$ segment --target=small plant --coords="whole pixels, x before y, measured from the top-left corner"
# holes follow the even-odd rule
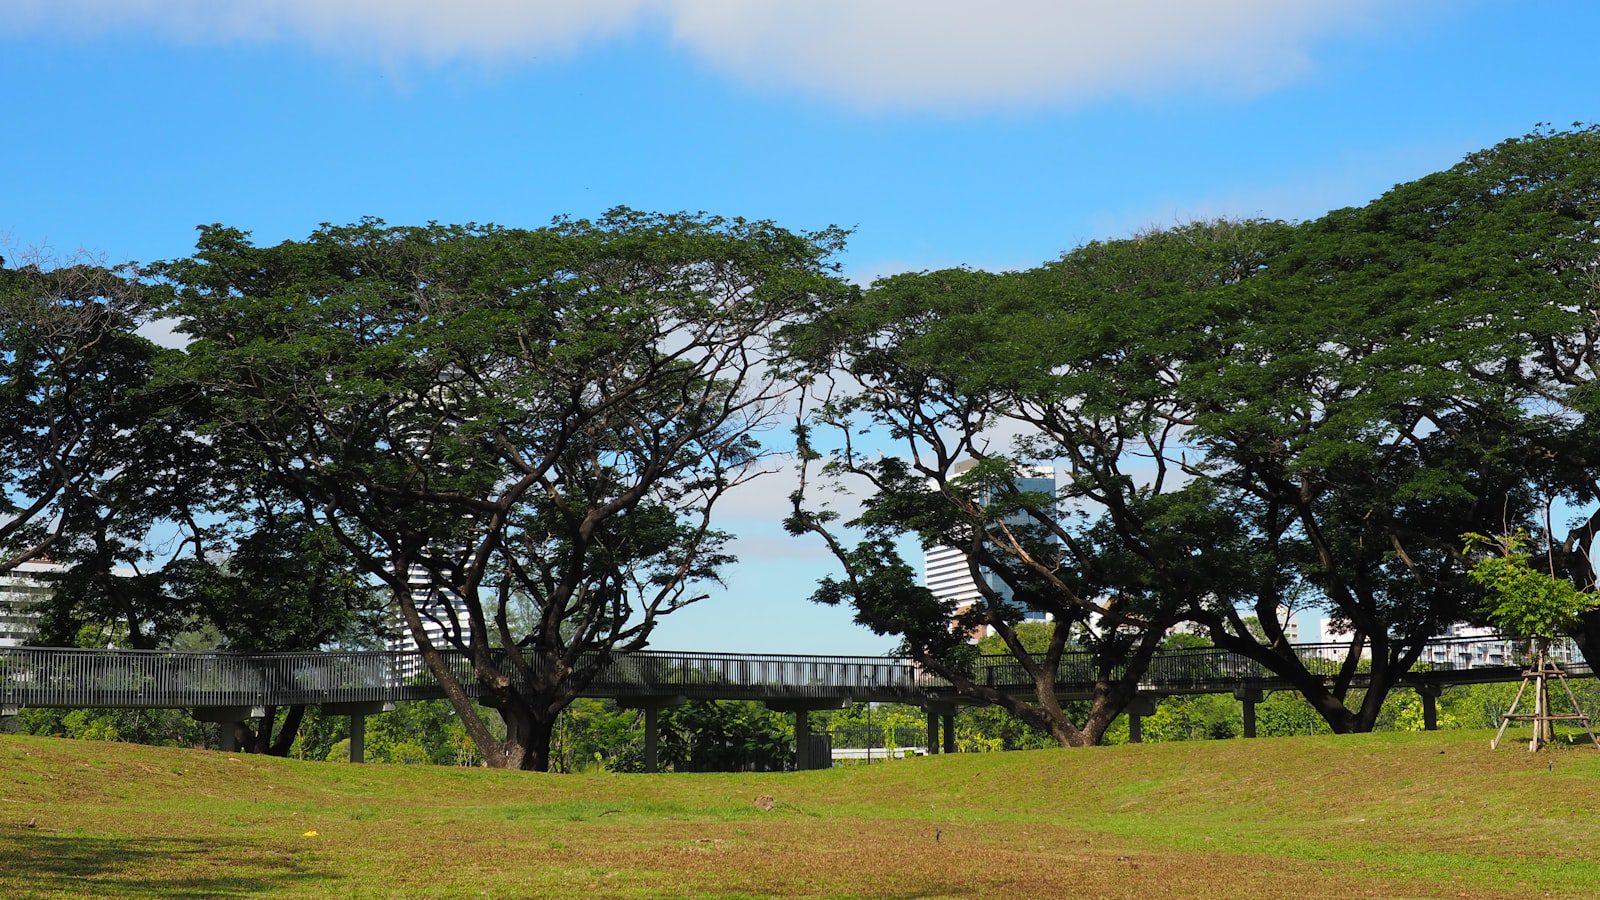
[[[1467,552],[1483,554],[1468,571],[1472,580],[1484,588],[1487,594],[1482,613],[1491,624],[1504,633],[1519,637],[1547,640],[1569,632],[1583,614],[1600,607],[1600,597],[1581,591],[1570,582],[1533,568],[1525,534],[1490,536],[1474,533],[1464,534]]]
[[[1493,537],[1472,533],[1465,534],[1467,554],[1484,553],[1469,570],[1469,576],[1487,591],[1482,614],[1503,633],[1532,640],[1533,665],[1524,672],[1523,681],[1490,746],[1495,750],[1511,721],[1530,721],[1534,728],[1528,749],[1535,751],[1555,738],[1553,727],[1555,720],[1570,720],[1581,724],[1598,750],[1600,742],[1566,680],[1565,673],[1549,653],[1551,639],[1572,629],[1583,614],[1600,606],[1600,597],[1580,590],[1567,581],[1533,567],[1524,534],[1520,533]],[[1571,704],[1572,712],[1557,714],[1550,709],[1549,686],[1552,679],[1561,685]],[[1528,686],[1534,687],[1534,707],[1531,713],[1517,712]]]

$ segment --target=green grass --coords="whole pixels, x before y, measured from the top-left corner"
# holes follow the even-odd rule
[[[470,895],[1273,896],[1594,896],[1600,883],[1600,751],[1489,751],[1485,733],[1444,732],[1222,741],[936,757],[820,772],[753,775],[559,776],[421,767],[360,766],[0,735],[0,895]],[[754,802],[765,795],[776,801],[768,812]]]

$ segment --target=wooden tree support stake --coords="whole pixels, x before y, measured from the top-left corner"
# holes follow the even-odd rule
[[[1501,716],[1502,721],[1491,744],[1491,749],[1497,749],[1510,721],[1529,721],[1533,723],[1533,734],[1529,744],[1529,752],[1536,752],[1541,745],[1550,743],[1554,736],[1553,723],[1559,720],[1580,721],[1596,748],[1600,750],[1600,738],[1596,737],[1589,717],[1583,711],[1571,689],[1564,671],[1548,654],[1548,640],[1540,637],[1536,642],[1536,656],[1534,666],[1524,671],[1522,682],[1508,711]],[[1569,699],[1573,712],[1557,714],[1551,712],[1549,688],[1552,679],[1559,683]],[[1530,714],[1517,711],[1530,684],[1534,687],[1534,711]]]

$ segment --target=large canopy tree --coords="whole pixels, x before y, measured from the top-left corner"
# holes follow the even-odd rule
[[[1254,640],[1218,605],[1206,617],[1218,643],[1256,657],[1299,685],[1335,730],[1370,729],[1389,686],[1412,664],[1422,643],[1449,623],[1471,618],[1478,590],[1467,578],[1458,535],[1524,529],[1556,545],[1555,557],[1580,587],[1592,587],[1600,489],[1595,476],[1595,355],[1600,338],[1596,241],[1600,210],[1600,132],[1590,129],[1532,134],[1472,155],[1451,169],[1399,186],[1362,208],[1335,211],[1298,229],[1291,249],[1273,261],[1268,274],[1236,289],[1238,303],[1216,326],[1234,348],[1211,369],[1195,370],[1183,388],[1195,410],[1193,434],[1206,451],[1207,474],[1238,492],[1265,560],[1260,572],[1283,572],[1276,584],[1263,582],[1262,604],[1298,585],[1308,587],[1353,637],[1331,687],[1289,653]],[[1363,654],[1370,655],[1371,688],[1353,710],[1344,703]],[[1582,514],[1564,535],[1556,531],[1552,507],[1563,503]],[[1600,620],[1589,620],[1588,653],[1600,645]]]
[[[1483,353],[1468,370],[1474,379],[1511,392],[1516,401],[1529,487],[1547,508],[1524,527],[1554,553],[1537,553],[1582,590],[1593,590],[1600,581],[1594,562],[1600,530],[1600,316],[1600,126],[1575,125],[1569,129],[1542,129],[1470,155],[1453,168],[1401,187],[1375,204],[1385,219],[1385,233],[1405,242],[1411,256],[1403,276],[1477,312],[1470,334],[1499,342],[1495,353]],[[1600,613],[1584,617],[1577,636],[1591,662],[1600,663]],[[1508,532],[1520,524],[1514,520],[1481,530]]]
[[[1220,289],[1212,320],[1191,339],[1209,350],[1192,355],[1172,389],[1186,434],[1189,471],[1210,483],[1248,535],[1253,557],[1248,595],[1262,633],[1249,628],[1233,598],[1206,598],[1194,612],[1216,644],[1255,659],[1296,686],[1336,732],[1370,730],[1390,689],[1411,667],[1427,640],[1470,615],[1478,592],[1466,578],[1458,534],[1525,520],[1532,510],[1515,394],[1474,380],[1469,371],[1510,339],[1477,304],[1437,295],[1437,284],[1409,276],[1410,249],[1384,233],[1381,201],[1363,210],[1343,211],[1297,228],[1292,241],[1256,278]],[[1342,650],[1307,660],[1287,642],[1278,610],[1319,608],[1349,637]],[[1368,684],[1364,693],[1352,691],[1359,673]]]
[[[596,221],[561,220],[538,231],[469,226],[390,227],[377,221],[323,228],[306,240],[257,248],[243,232],[218,226],[203,229],[195,256],[163,267],[179,292],[174,311],[191,337],[189,376],[205,387],[217,412],[212,439],[250,448],[273,477],[336,535],[365,574],[385,584],[428,666],[491,766],[545,769],[554,718],[615,654],[643,647],[660,617],[697,599],[696,588],[729,560],[710,514],[724,492],[760,471],[756,433],[768,423],[786,390],[770,366],[772,330],[839,291],[828,258],[843,242],[838,230],[796,235],[764,222],[615,211]],[[473,698],[498,709],[506,728],[502,739],[484,718]],[[442,640],[429,640],[429,624],[442,627]]]
[[[185,354],[140,338],[135,329],[160,309],[161,290],[131,270],[82,267],[7,271],[9,374],[12,463],[34,465],[32,479],[18,479],[11,500],[33,491],[34,504],[11,521],[15,560],[45,552],[64,568],[39,612],[37,643],[154,649],[198,641],[252,651],[310,650],[376,635],[371,589],[353,582],[348,554],[307,523],[302,506],[261,474],[248,455],[199,435],[208,414],[203,393],[181,377]],[[286,753],[304,708],[294,708],[274,741],[271,711],[241,743],[245,748]],[[59,474],[53,483],[41,476],[47,470]]]
[[[137,463],[136,443],[128,438],[149,417],[150,403],[146,390],[160,349],[136,333],[152,308],[152,292],[127,270],[89,264],[54,266],[31,264],[10,268],[0,259],[0,573],[50,552],[72,517],[69,512],[99,505],[90,494],[105,477]]]
[[[1052,267],[1002,276],[960,270],[885,278],[853,303],[795,332],[828,399],[802,429],[803,451],[814,461],[826,432],[830,472],[865,482],[864,511],[852,524],[866,530],[867,540],[854,547],[802,484],[789,528],[822,535],[846,570],[844,578],[825,581],[817,600],[853,603],[860,621],[880,632],[901,635],[906,652],[967,696],[998,705],[1070,746],[1094,744],[1131,699],[1165,633],[1205,597],[1231,599],[1242,578],[1243,536],[1213,502],[1211,485],[1190,480],[1178,465],[1183,437],[1169,384],[1180,370],[1170,353],[1204,311],[1188,301],[1209,286],[1250,277],[1260,254],[1280,239],[1281,226],[1215,223],[1080,248]],[[937,600],[895,550],[903,536],[963,551],[978,599],[958,619],[954,602]],[[1018,696],[974,679],[967,633],[989,628],[1004,642],[1032,693]],[[1069,651],[1088,652],[1088,673],[1096,685],[1085,709],[1063,706],[1057,687]],[[1057,623],[1043,651],[1021,641],[1017,626],[1028,611],[1048,613]],[[1061,473],[1060,489],[1027,490],[1028,478],[1046,467]],[[858,434],[865,426],[888,438],[887,444],[863,446]]]

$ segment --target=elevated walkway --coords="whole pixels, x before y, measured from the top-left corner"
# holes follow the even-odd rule
[[[341,651],[264,654],[0,647],[0,715],[12,715],[21,707],[186,708],[207,721],[239,721],[270,706],[317,705],[335,715],[363,716],[402,701],[443,698],[442,689],[417,652]],[[943,719],[945,750],[953,750],[953,710],[960,699],[947,683],[923,670],[908,658],[642,651],[609,659],[581,696],[608,698],[646,711],[647,757],[653,757],[655,712],[692,699],[757,701],[796,714],[797,735],[806,733],[806,712],[862,702],[899,702],[921,706],[929,712],[928,747],[939,748],[938,726]],[[1174,694],[1231,693],[1246,704],[1246,734],[1253,732],[1254,705],[1266,691],[1293,689],[1291,684],[1246,657],[1213,647],[1157,652],[1139,685],[1140,699],[1128,710],[1134,733],[1152,698]],[[1435,640],[1399,684],[1423,694],[1427,721],[1434,722],[1434,700],[1443,686],[1519,680],[1523,669],[1506,639],[1477,637]],[[973,673],[978,682],[1009,693],[1033,693],[1032,681],[1010,657],[981,657]],[[1056,686],[1062,699],[1089,697],[1097,680],[1093,660],[1088,653],[1068,653],[1062,659]],[[1331,682],[1338,670],[1344,645],[1310,644],[1294,646],[1307,669]],[[1593,675],[1569,642],[1554,648],[1571,676]],[[469,692],[478,691],[466,658],[452,654],[450,663]],[[1365,687],[1369,676],[1358,671],[1351,686]]]

